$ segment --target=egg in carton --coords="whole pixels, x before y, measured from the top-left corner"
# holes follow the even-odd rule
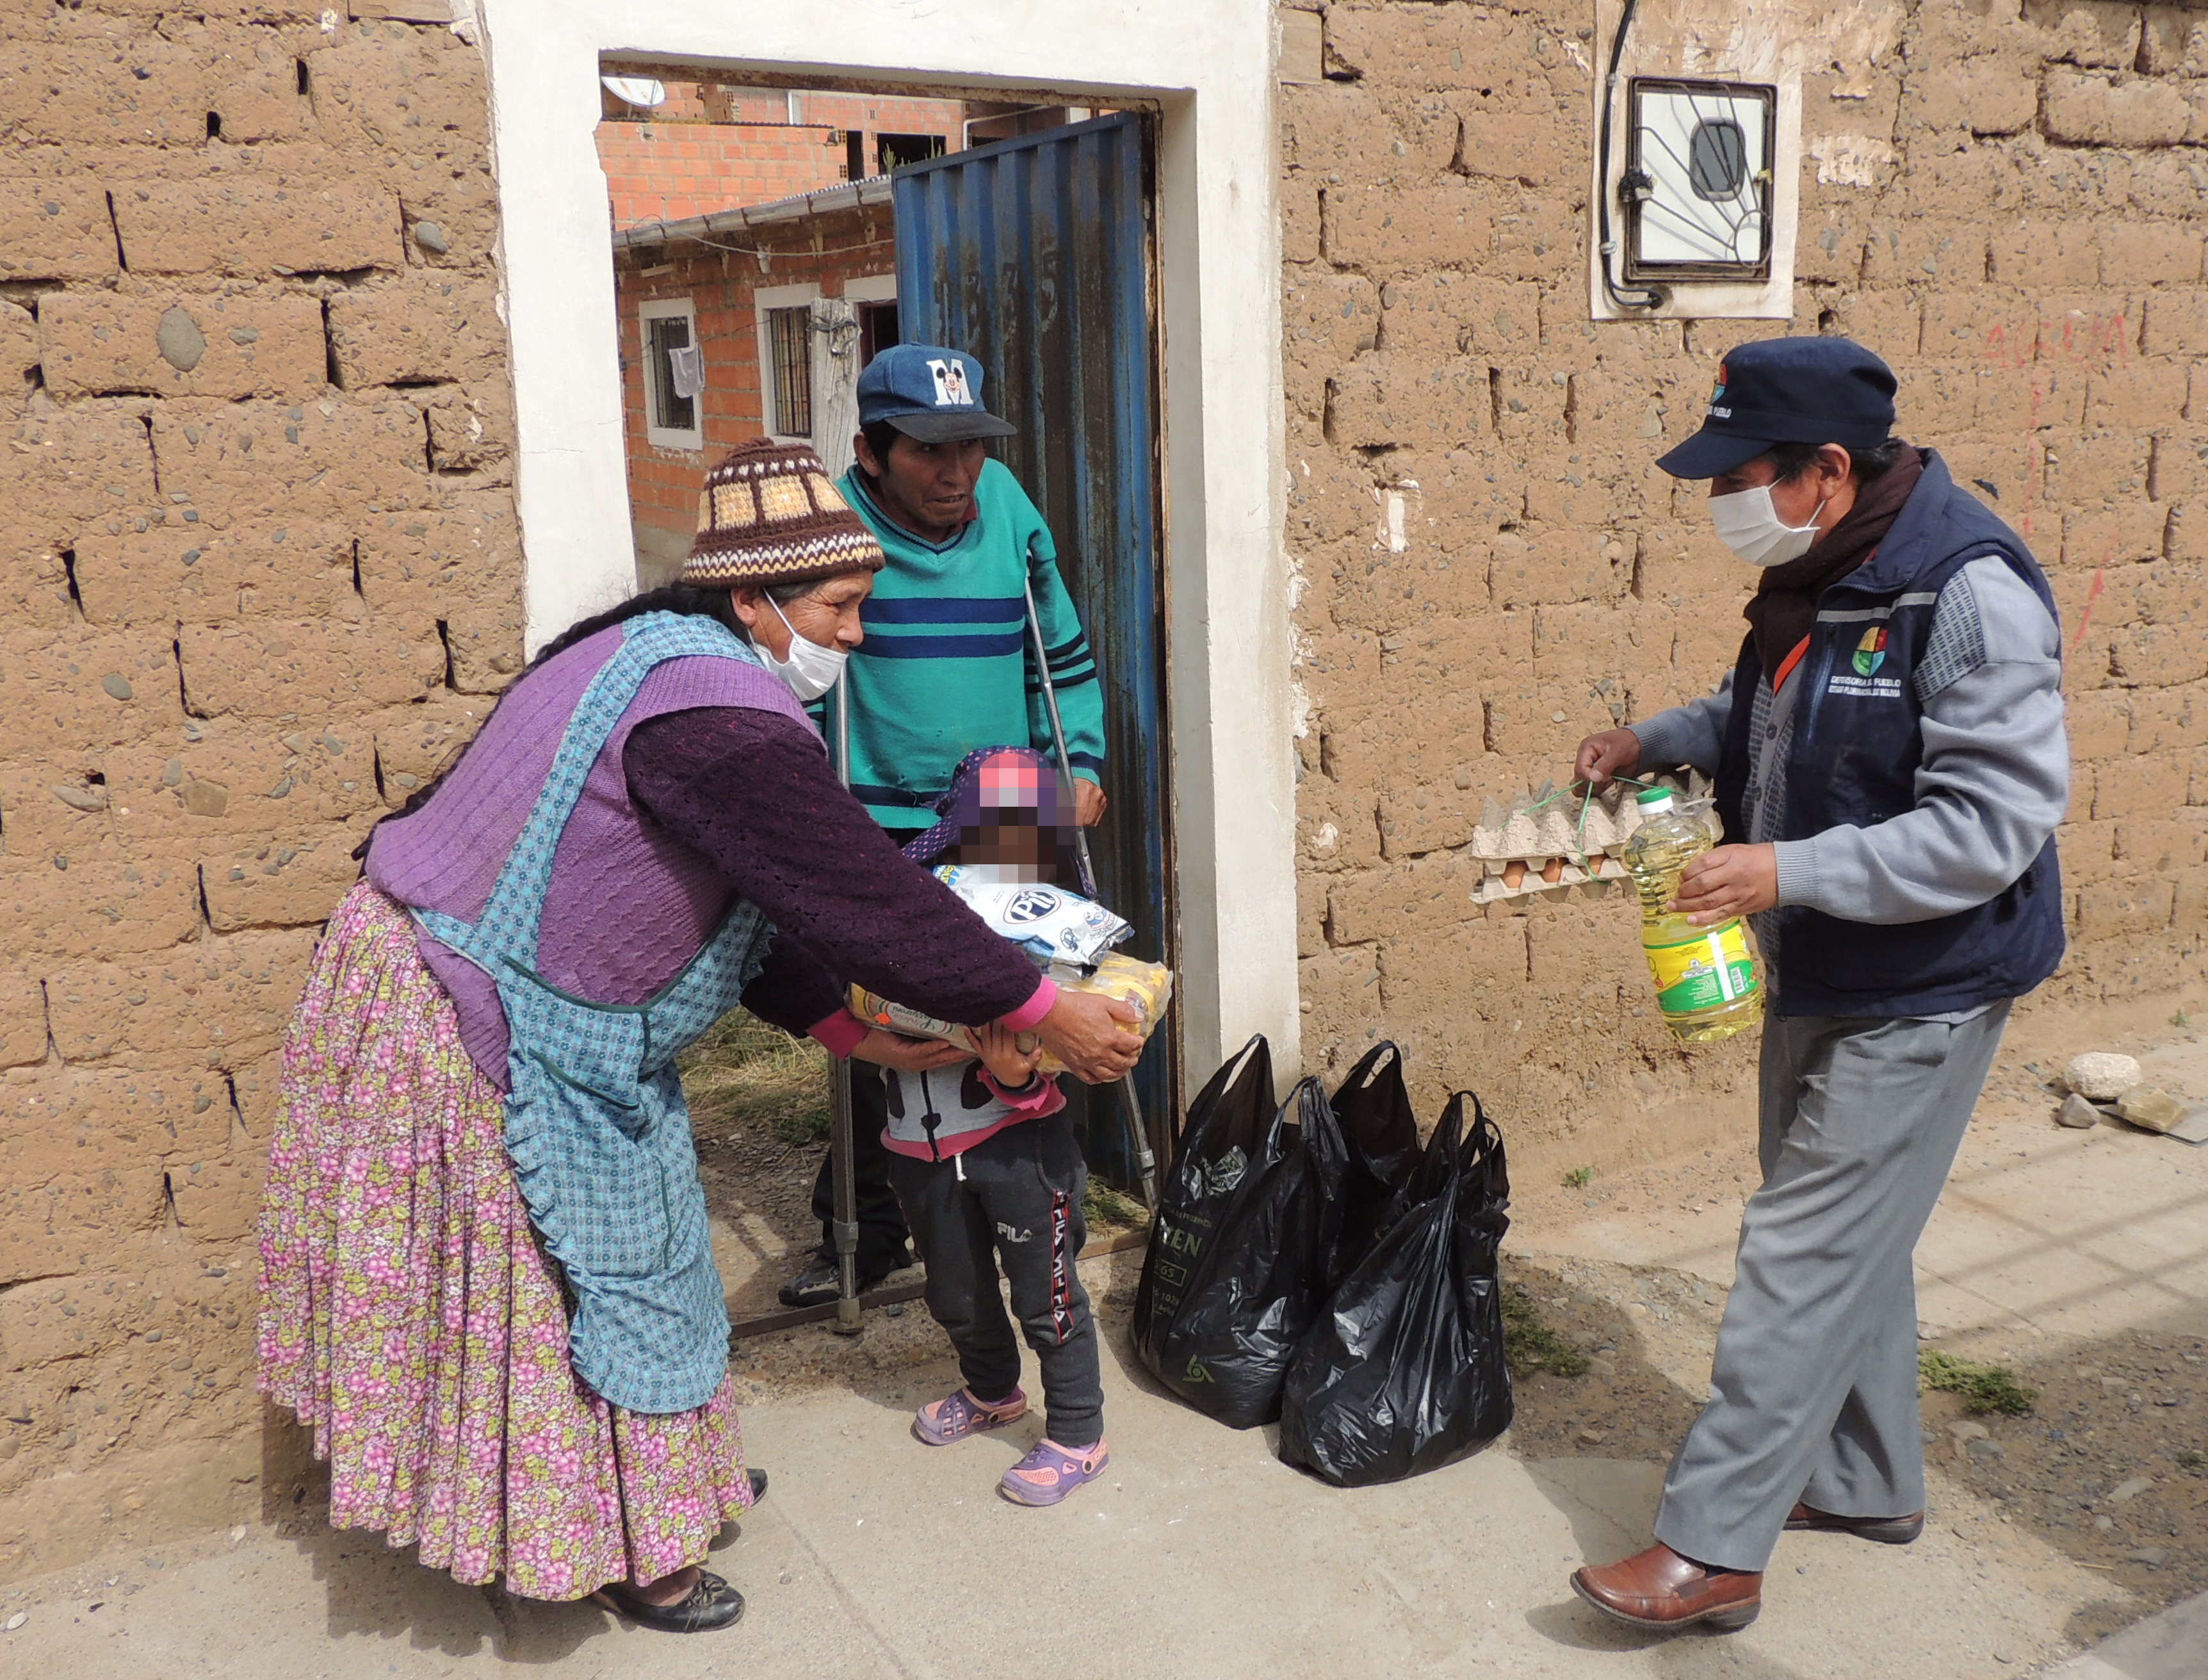
[[[1506,805],[1489,800],[1467,849],[1483,864],[1483,876],[1471,894],[1474,903],[1486,904],[1533,896],[1557,902],[1573,897],[1605,898],[1628,874],[1621,856],[1626,843],[1641,825],[1636,789],[1614,781],[1592,796],[1557,792],[1551,782],[1536,792],[1521,792]],[[1708,780],[1690,771],[1686,777],[1658,777],[1654,784],[1668,788],[1690,812],[1699,804],[1715,838],[1719,832],[1713,809],[1708,808]]]

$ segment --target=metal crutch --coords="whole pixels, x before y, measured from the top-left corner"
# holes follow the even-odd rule
[[[859,1229],[856,1216],[851,1076],[849,1059],[837,1058],[832,1066],[831,1149],[833,1202],[831,1228],[838,1263],[838,1296],[834,1329],[838,1335],[855,1335],[861,1332],[856,1256]],[[834,692],[836,723],[835,761],[838,781],[849,789],[848,694],[845,677],[839,674]]]
[[[1030,580],[1023,576],[1027,621],[1060,771],[1069,792],[1074,783],[1071,763]],[[1119,1104],[1137,1169],[1145,1208],[1155,1214],[1155,1158],[1146,1137],[1140,1101],[1130,1072],[1117,1083]],[[1083,894],[1093,898],[1096,896],[1095,882],[1084,831],[1077,825],[1074,830],[1077,867]]]

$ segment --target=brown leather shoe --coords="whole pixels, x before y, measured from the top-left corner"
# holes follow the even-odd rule
[[[1838,1532],[1887,1545],[1907,1545],[1919,1537],[1923,1527],[1924,1513],[1888,1518],[1847,1517],[1818,1510],[1803,1503],[1796,1503],[1784,1525],[1786,1530],[1795,1532]]]
[[[1670,1630],[1700,1623],[1721,1631],[1734,1631],[1753,1622],[1760,1611],[1761,1573],[1707,1569],[1659,1543],[1638,1555],[1606,1566],[1581,1568],[1570,1579],[1575,1592],[1599,1610],[1635,1627]]]

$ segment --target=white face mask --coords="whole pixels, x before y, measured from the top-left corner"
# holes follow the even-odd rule
[[[1821,499],[1809,523],[1803,527],[1788,526],[1776,512],[1768,485],[1707,499],[1716,535],[1741,559],[1758,567],[1767,567],[1783,564],[1803,555],[1821,535],[1815,521],[1825,503]]]
[[[762,642],[754,645],[767,669],[783,682],[800,702],[808,702],[827,693],[837,683],[848,657],[848,651],[841,646],[825,647],[813,642],[796,632],[771,597],[767,600],[789,633],[789,657],[778,659]]]

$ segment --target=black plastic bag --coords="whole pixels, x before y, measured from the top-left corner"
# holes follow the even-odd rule
[[[1277,1108],[1269,1045],[1257,1035],[1217,1070],[1188,1108],[1172,1164],[1158,1194],[1153,1227],[1133,1311],[1131,1334],[1137,1353],[1154,1372],[1161,1370],[1163,1347],[1192,1279],[1250,1172],[1261,1142],[1268,1135]]]
[[[1356,1266],[1402,1210],[1397,1204],[1421,1161],[1419,1130],[1403,1077],[1401,1055],[1393,1041],[1383,1041],[1370,1049],[1338,1086],[1330,1101],[1347,1149],[1341,1229],[1327,1275],[1330,1290]]]
[[[1136,1306],[1134,1342],[1146,1366],[1189,1405],[1236,1428],[1251,1427],[1278,1418],[1283,1382],[1298,1346],[1325,1305],[1326,1271],[1339,1234],[1345,1153],[1331,1107],[1317,1080],[1304,1081],[1248,1148],[1240,1142],[1255,1097],[1247,1065],[1229,1084],[1216,1076],[1191,1110],[1188,1139],[1163,1192]],[[1269,1056],[1259,1041],[1266,1084],[1269,1084]]]
[[[1373,1485],[1438,1468],[1471,1453],[1507,1429],[1514,1412],[1504,1349],[1497,1248],[1507,1227],[1508,1180],[1501,1137],[1473,1097],[1475,1119],[1469,1136],[1461,1136],[1465,1092],[1453,1097],[1413,1179],[1408,1209],[1338,1288],[1299,1351],[1285,1383],[1279,1456],[1339,1486]]]

